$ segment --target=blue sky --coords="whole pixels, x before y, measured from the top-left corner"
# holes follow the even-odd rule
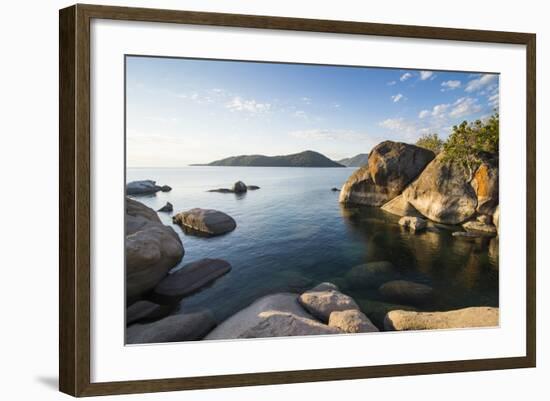
[[[355,67],[222,61],[127,56],[127,166],[160,167],[184,166],[193,163],[203,163],[234,155],[251,154],[273,155],[294,153],[309,149],[320,152],[335,160],[361,153],[368,153],[373,146],[386,139],[414,143],[422,134],[436,132],[443,138],[447,137],[453,124],[488,117],[498,105],[499,91],[499,75],[485,74]]]

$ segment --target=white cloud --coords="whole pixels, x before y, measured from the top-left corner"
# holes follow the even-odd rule
[[[449,104],[438,104],[433,107],[432,110],[422,110],[419,114],[419,118],[424,118],[429,116],[436,117],[444,117],[445,113],[451,105]]]
[[[461,85],[462,84],[460,80],[450,80],[441,83],[442,88],[441,91],[445,91],[452,90],[459,88]]]
[[[500,107],[499,106],[499,94],[498,92],[489,96],[488,97],[488,103],[491,107],[496,108]]]
[[[309,105],[310,103],[311,105],[311,98],[307,97],[302,97],[301,99],[304,103]]]
[[[410,132],[416,130],[416,125],[402,118],[390,118],[380,122],[378,126],[388,129],[392,131],[399,131]]]
[[[493,74],[482,74],[480,77],[469,81],[466,85],[465,90],[467,92],[474,92],[480,90],[486,86],[492,83],[497,77],[497,75]]]
[[[295,138],[301,139],[314,140],[346,140],[351,141],[368,140],[372,139],[365,133],[358,132],[353,130],[341,130],[319,129],[311,129],[309,130],[302,130],[290,132],[289,135]]]
[[[307,119],[308,117],[305,111],[301,110],[298,110],[293,113],[294,116],[300,118]]]
[[[422,110],[419,114],[419,118],[421,118],[421,119],[426,117],[430,115],[431,114],[430,110]]]
[[[404,82],[405,81],[412,77],[413,75],[411,73],[407,72],[405,73],[400,77],[400,81]]]
[[[420,79],[422,80],[426,80],[433,76],[434,73],[431,71],[420,71]]]
[[[253,99],[244,99],[239,96],[235,96],[226,104],[226,108],[232,111],[246,112],[254,114],[269,112],[271,108],[271,103],[260,103]]]
[[[389,86],[392,86],[396,84],[397,82],[394,80],[392,81],[387,82],[388,87]]]
[[[449,116],[453,118],[458,118],[470,115],[478,112],[482,110],[482,106],[478,104],[477,99],[469,97],[462,97],[455,102],[452,109],[449,113]]]
[[[399,102],[400,100],[404,99],[404,96],[400,93],[397,94],[392,96],[391,97],[392,101],[395,103]]]

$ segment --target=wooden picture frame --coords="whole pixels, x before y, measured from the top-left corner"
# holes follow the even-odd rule
[[[535,132],[536,118],[536,38],[535,34],[338,21],[149,9],[88,5],[79,4],[60,10],[59,22],[60,32],[60,98],[59,109],[60,139],[59,210],[60,236],[59,349],[60,353],[59,386],[62,392],[75,396],[86,396],[258,385],[352,379],[534,367],[536,360],[535,250],[536,244]],[[95,18],[102,19],[267,29],[447,40],[526,45],[527,99],[526,139],[527,143],[527,201],[526,317],[526,356],[519,357],[340,368],[180,378],[92,383],[90,379],[91,345],[90,324],[90,120],[90,21]]]

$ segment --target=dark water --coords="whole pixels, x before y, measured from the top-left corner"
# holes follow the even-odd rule
[[[360,287],[345,277],[352,267],[366,262],[386,260],[392,262],[400,272],[401,278],[427,284],[435,289],[433,301],[416,308],[422,310],[447,310],[470,306],[498,306],[498,244],[495,239],[468,240],[452,237],[453,227],[431,227],[423,233],[415,234],[403,230],[397,223],[399,218],[377,208],[365,207],[343,207],[338,202],[338,192],[331,192],[332,187],[341,187],[354,168],[264,168],[242,167],[184,167],[186,168],[128,169],[127,180],[154,179],[160,185],[168,184],[173,188],[171,192],[135,198],[156,210],[169,201],[177,212],[197,207],[221,210],[232,216],[237,222],[237,229],[224,236],[209,238],[187,235],[175,224],[174,228],[180,235],[186,252],[180,266],[204,257],[225,259],[232,264],[233,270],[206,289],[181,301],[181,309],[186,311],[205,307],[211,309],[220,321],[248,305],[263,295],[283,291],[300,292],[323,281],[333,282],[350,295],[366,310],[384,310],[385,301],[376,288]],[[262,188],[242,195],[205,192],[211,188],[230,187],[237,179]],[[172,225],[171,214],[158,213],[165,224]],[[379,324],[380,316],[371,316],[375,322]]]

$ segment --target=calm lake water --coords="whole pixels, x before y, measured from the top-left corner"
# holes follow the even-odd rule
[[[340,187],[356,168],[274,168],[252,167],[186,167],[182,168],[128,168],[127,181],[153,179],[160,185],[171,185],[173,191],[136,199],[156,210],[169,201],[174,205],[174,213],[197,207],[217,209],[230,215],[237,221],[237,229],[223,236],[208,238],[186,235],[179,226],[172,225],[183,241],[185,255],[179,266],[203,258],[221,258],[231,263],[232,271],[207,288],[183,300],[180,307],[183,312],[208,307],[221,321],[264,295],[282,291],[301,292],[323,281],[333,282],[366,309],[385,301],[375,288],[364,288],[346,280],[346,275],[353,266],[372,261],[388,260],[398,268],[402,278],[430,285],[436,290],[433,301],[417,309],[424,310],[447,310],[470,306],[498,306],[498,242],[487,238],[468,240],[452,237],[451,232],[459,228],[439,226],[418,234],[406,232],[397,223],[399,218],[377,208],[365,207],[344,207],[338,203],[339,193],[330,191],[332,187]],[[230,186],[239,179],[250,185],[258,185],[262,189],[242,195],[205,192],[210,189]],[[172,226],[171,214],[159,213],[161,221]]]

